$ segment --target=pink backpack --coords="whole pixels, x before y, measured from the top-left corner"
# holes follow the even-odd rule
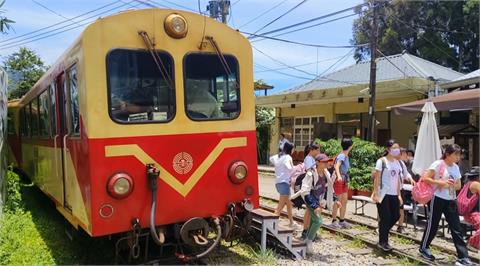
[[[304,164],[303,162],[293,167],[291,171],[290,178],[290,184],[295,184],[297,177],[306,172],[305,169]]]
[[[478,194],[474,193],[469,199],[468,194],[470,183],[469,181],[468,183],[464,185],[458,196],[457,201],[458,211],[460,215],[465,216],[469,214],[475,206],[478,201]]]
[[[420,178],[420,180],[416,183],[412,189],[412,198],[420,204],[427,204],[433,197],[435,189],[434,186],[427,183],[422,179],[424,178]],[[442,177],[444,173],[445,169],[445,163],[442,161],[440,165],[439,174],[440,177]]]

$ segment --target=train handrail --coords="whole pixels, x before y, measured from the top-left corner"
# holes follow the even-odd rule
[[[59,177],[58,170],[58,164],[57,147],[57,137],[61,136],[60,135],[56,134],[53,139],[54,141],[54,150],[55,166],[55,174],[57,181]]]

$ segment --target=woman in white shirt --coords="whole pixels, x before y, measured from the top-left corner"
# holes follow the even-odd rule
[[[430,202],[430,213],[428,218],[428,222],[423,235],[421,245],[419,251],[421,256],[434,262],[435,258],[429,249],[431,243],[437,232],[442,213],[444,215],[448,224],[457,253],[458,260],[456,261],[456,265],[473,265],[469,259],[468,255],[468,251],[462,234],[456,200],[456,190],[459,190],[461,186],[461,176],[459,168],[456,163],[459,161],[461,153],[461,147],[455,144],[451,144],[446,146],[441,159],[434,162],[422,177],[425,182],[435,186],[434,196]]]
[[[399,162],[396,158],[400,155],[400,145],[394,140],[388,140],[386,147],[386,155],[383,157],[377,160],[374,176],[375,176],[372,197],[373,201],[377,204],[379,219],[379,240],[378,247],[387,252],[392,249],[388,242],[389,231],[393,227],[400,217],[400,205],[403,204],[400,192],[401,182],[401,174],[402,168]]]
[[[289,222],[289,227],[296,229],[299,226],[293,220],[292,207],[292,203],[290,200],[290,180],[291,172],[293,168],[293,160],[291,156],[294,146],[289,143],[285,143],[283,147],[283,151],[276,155],[270,157],[270,162],[275,166],[276,184],[276,188],[278,193],[280,194],[279,201],[275,214],[279,216],[286,204],[287,210]]]

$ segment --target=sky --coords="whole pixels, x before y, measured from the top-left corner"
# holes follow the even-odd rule
[[[86,27],[80,25],[93,21],[100,16],[104,16],[128,9],[150,8],[141,1],[160,7],[194,11],[198,12],[198,0],[192,0],[40,0],[7,0],[3,8],[3,15],[15,22],[12,29],[0,37],[0,55],[2,59],[18,50],[20,46],[28,47],[36,52],[47,65],[51,65]],[[252,40],[254,59],[254,80],[260,79],[275,87],[269,94],[294,87],[309,81],[317,75],[331,72],[355,63],[351,48],[315,48],[271,40]],[[341,10],[360,4],[363,0],[232,0],[228,26],[250,33],[262,33]],[[334,46],[351,45],[353,20],[358,16],[353,16],[301,31],[297,31],[276,37],[298,42]],[[261,30],[264,26],[300,3],[296,9]],[[346,12],[305,26],[347,15],[353,12]],[[206,13],[207,0],[200,0],[201,11]],[[23,35],[59,23],[63,23],[27,36]],[[100,8],[104,8],[84,16],[72,19],[82,14]],[[298,71],[286,66],[298,66]],[[65,32],[44,38],[60,31]],[[61,30],[54,30],[62,26],[66,26]]]

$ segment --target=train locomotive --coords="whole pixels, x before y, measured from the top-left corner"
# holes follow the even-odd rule
[[[184,11],[155,8],[122,12],[96,21],[88,26],[24,97],[9,103],[10,128],[8,137],[11,162],[31,179],[55,204],[56,208],[74,228],[83,230],[92,237],[118,236],[117,246],[122,240],[129,246],[131,257],[139,257],[142,236],[151,239],[160,246],[173,242],[181,246],[194,247],[195,252],[177,252],[177,257],[186,261],[207,255],[222,239],[234,239],[249,226],[249,210],[259,205],[252,61],[252,51],[249,41],[238,32],[221,23],[201,15]]]

